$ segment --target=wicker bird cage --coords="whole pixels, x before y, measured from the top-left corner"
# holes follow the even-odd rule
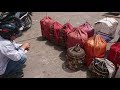
[[[84,63],[85,56],[85,52],[79,45],[75,45],[77,46],[74,46],[70,48],[68,48],[66,58],[67,56],[67,67],[72,70],[75,71],[79,70],[83,65]]]

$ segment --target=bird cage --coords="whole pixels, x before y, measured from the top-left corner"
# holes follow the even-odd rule
[[[107,42],[113,39],[115,35],[116,30],[118,25],[118,21],[114,18],[111,18],[107,17],[95,23],[94,27],[95,33],[96,34],[100,34]],[[109,38],[109,39],[108,40],[108,38]]]
[[[76,44],[76,45],[67,49],[67,53],[66,58],[67,58],[66,62],[66,66],[71,70],[73,71],[77,71],[83,66],[85,58],[85,51],[79,46],[81,45]]]
[[[104,58],[97,58],[93,59],[93,60],[89,66],[88,71],[91,77],[94,78],[112,78],[114,76],[115,72],[115,65],[110,61]]]

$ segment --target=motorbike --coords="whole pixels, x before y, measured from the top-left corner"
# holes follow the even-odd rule
[[[32,18],[31,20],[32,12],[1,12],[0,17],[0,25],[11,22],[18,26],[20,31],[24,31],[29,29],[30,27],[31,29],[32,23]]]

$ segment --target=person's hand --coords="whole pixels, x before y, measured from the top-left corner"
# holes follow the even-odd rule
[[[30,46],[30,44],[29,43],[25,43],[23,44],[22,44],[21,48],[23,48],[25,50],[29,50]]]

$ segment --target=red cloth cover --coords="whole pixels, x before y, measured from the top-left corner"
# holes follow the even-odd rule
[[[54,21],[51,17],[47,16],[45,17],[41,20],[40,21],[41,28],[42,36],[47,39],[50,40],[50,27],[53,25]]]
[[[81,30],[79,29],[81,28],[73,28],[71,32],[68,34],[67,39],[67,48],[69,48],[75,46],[76,44],[80,44],[80,45],[82,48],[85,42],[86,40],[87,42],[88,37],[87,33],[85,31]]]
[[[88,36],[88,38],[93,36],[94,34],[94,30],[92,26],[87,22],[79,26],[79,28],[87,32]]]
[[[115,63],[116,68],[119,64],[120,66],[120,43],[117,43],[113,44],[110,48],[110,49],[107,59],[111,61],[111,63],[112,61],[114,65]]]
[[[53,24],[54,33],[57,46],[59,43],[59,36],[60,30],[62,27],[62,26],[59,22],[55,21]]]

